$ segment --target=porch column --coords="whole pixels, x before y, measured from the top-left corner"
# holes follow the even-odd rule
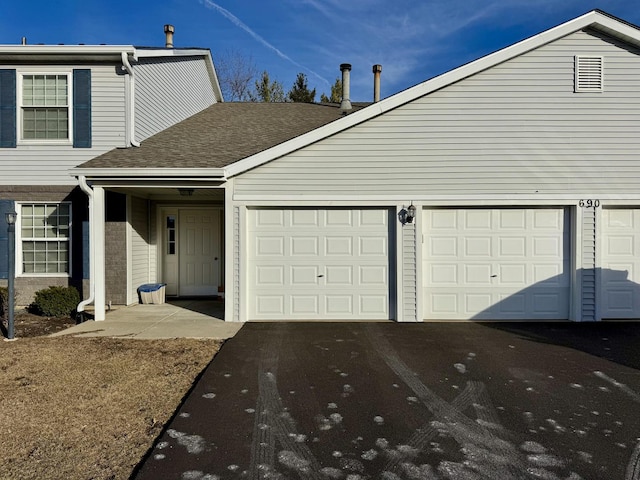
[[[105,193],[103,187],[93,186],[94,198],[93,218],[90,220],[93,224],[93,232],[94,236],[91,240],[95,244],[94,253],[94,271],[91,273],[94,277],[95,292],[94,296],[95,320],[100,321],[105,320],[105,310],[106,312],[105,300],[106,296],[105,291],[106,284],[105,277]]]

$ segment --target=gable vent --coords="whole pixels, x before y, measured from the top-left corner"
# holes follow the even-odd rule
[[[603,92],[603,57],[585,56],[575,56],[575,92]]]

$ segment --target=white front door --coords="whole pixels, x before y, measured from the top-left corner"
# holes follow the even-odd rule
[[[393,266],[390,260],[390,211],[386,209],[371,209],[266,208],[248,210],[248,319],[298,320],[309,319],[392,319],[390,303],[390,282]]]
[[[466,320],[538,320],[567,319],[569,315],[570,262],[568,210],[561,208],[544,208],[460,209],[445,208],[424,210],[424,231],[423,264],[425,320],[447,319]]]
[[[221,280],[221,211],[216,209],[196,208],[174,208],[162,209],[161,225],[163,229],[162,280],[166,285],[166,295],[193,296],[202,296],[217,295]]]
[[[606,209],[602,209],[602,226],[601,270],[600,274],[601,284],[601,317],[607,319],[640,318],[640,209]]]

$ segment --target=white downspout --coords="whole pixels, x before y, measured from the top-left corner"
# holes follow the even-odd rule
[[[89,264],[89,297],[78,304],[76,308],[77,313],[80,314],[84,311],[86,306],[94,302],[95,294],[95,283],[94,276],[95,268],[95,251],[94,228],[93,215],[94,203],[93,190],[88,186],[85,176],[79,176],[78,179],[81,190],[88,196],[89,212]]]
[[[129,140],[132,146],[139,147],[140,143],[135,140],[135,78],[132,66],[129,61],[127,52],[121,52],[122,63],[124,68],[129,75],[129,80],[130,84],[129,93],[127,100],[129,107],[129,116],[128,120],[129,132]],[[134,60],[138,59],[134,54]]]

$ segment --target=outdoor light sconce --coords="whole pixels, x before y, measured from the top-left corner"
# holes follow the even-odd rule
[[[16,221],[17,217],[17,213],[15,212],[6,212],[5,215],[6,219],[6,223],[9,225],[14,225]]]
[[[180,188],[178,189],[180,196],[192,196],[194,192],[194,189],[184,188]]]
[[[411,203],[409,207],[404,207],[398,214],[399,220],[403,225],[409,223],[413,223],[416,213],[416,207]]]

